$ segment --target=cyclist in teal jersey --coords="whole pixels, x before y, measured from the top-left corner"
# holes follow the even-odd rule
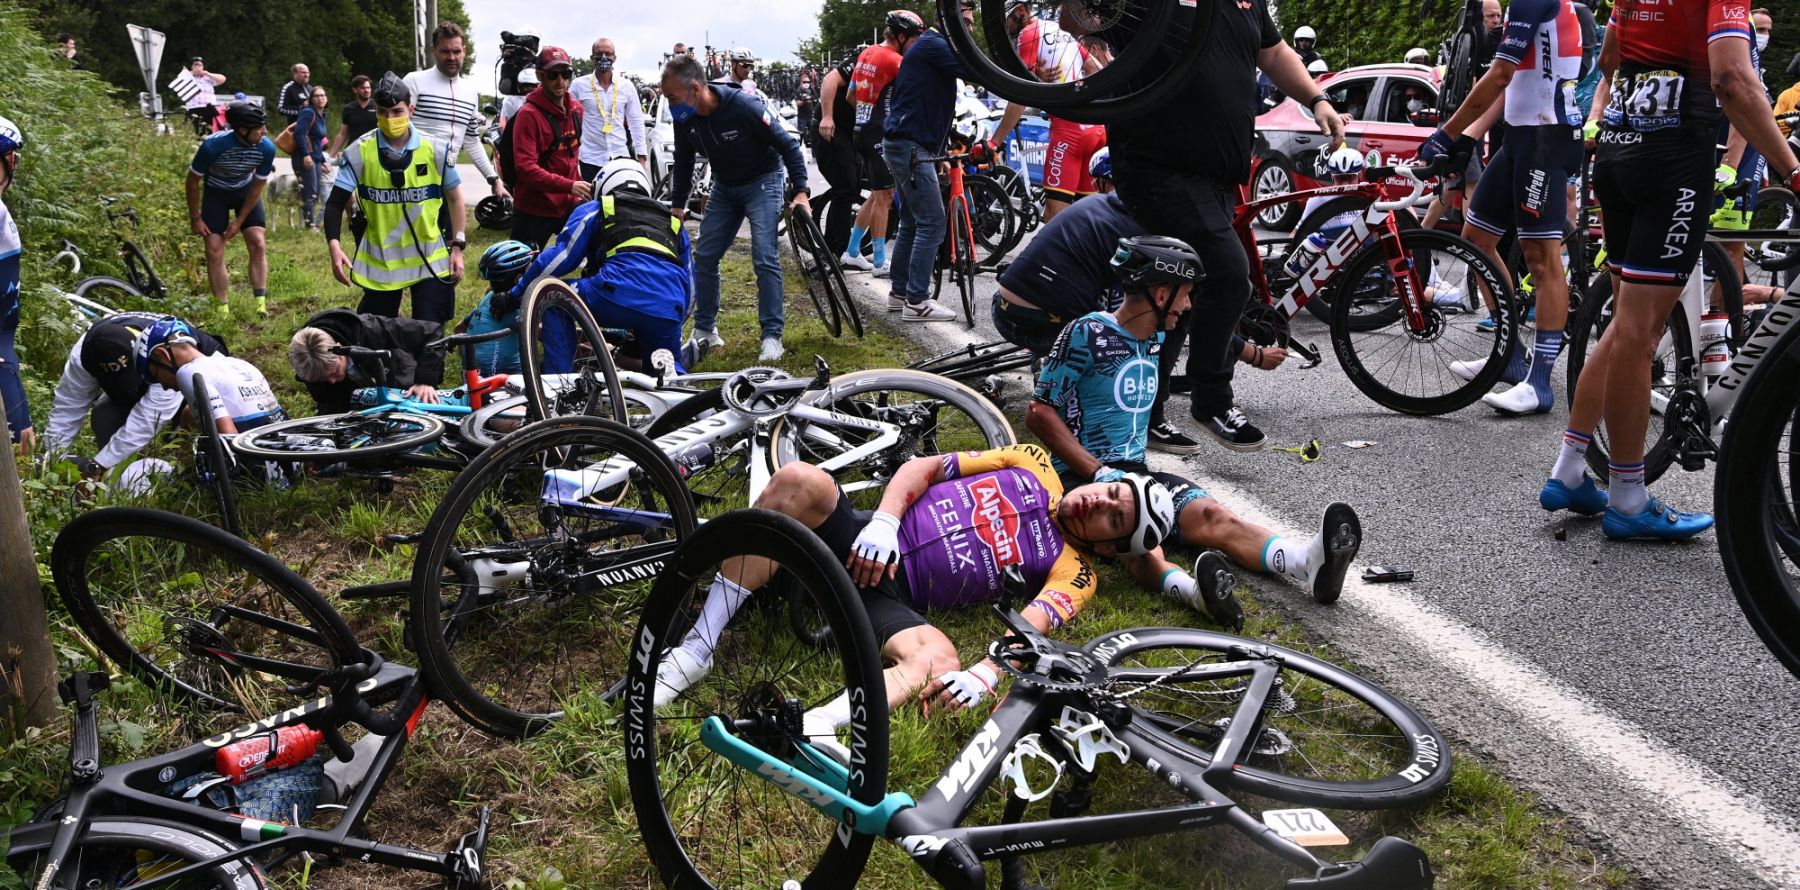
[[[1165,336],[1188,305],[1200,262],[1190,247],[1176,239],[1154,236],[1120,239],[1113,265],[1127,296],[1117,312],[1092,312],[1071,322],[1042,368],[1026,424],[1056,456],[1055,466],[1066,489],[1088,482],[1107,483],[1128,474],[1148,474],[1171,492],[1178,523],[1165,542],[1219,550],[1244,567],[1287,577],[1325,603],[1338,598],[1346,569],[1361,545],[1360,523],[1354,509],[1337,502],[1326,509],[1321,532],[1310,540],[1280,536],[1237,516],[1195,483],[1178,475],[1151,471],[1146,464],[1146,443],[1157,386],[1157,363]],[[1227,628],[1241,625],[1241,611],[1227,589],[1202,590],[1200,584],[1223,567],[1217,553],[1202,553],[1192,575],[1167,560],[1159,547],[1123,560],[1132,576],[1212,616]]]

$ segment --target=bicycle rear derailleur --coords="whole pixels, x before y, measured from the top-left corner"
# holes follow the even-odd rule
[[[488,841],[490,814],[488,807],[484,806],[480,810],[477,829],[464,835],[447,854],[447,864],[450,870],[446,883],[448,890],[485,890],[485,852]]]

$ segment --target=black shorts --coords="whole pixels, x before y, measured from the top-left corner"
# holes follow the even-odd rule
[[[201,216],[208,229],[216,234],[222,234],[229,226],[233,217],[238,216],[249,189],[227,190],[208,187],[204,188],[201,206]],[[251,228],[267,228],[263,202],[259,199],[257,204],[248,215],[242,217],[240,231]]]
[[[893,579],[884,579],[873,586],[859,589],[861,598],[878,644],[883,646],[894,636],[913,627],[929,625],[929,621],[913,607],[905,566],[901,565]],[[826,544],[840,563],[847,559],[854,547],[855,540],[870,520],[873,511],[856,510],[840,489],[838,501],[833,511],[822,524],[813,530]]]
[[[1471,200],[1466,217],[1470,224],[1499,238],[1515,227],[1521,240],[1561,240],[1566,226],[1566,181],[1580,167],[1581,145],[1577,131],[1569,127],[1547,126],[1512,126],[1503,147],[1491,158]]]
[[[1699,259],[1712,206],[1714,128],[1693,126],[1651,134],[1607,130],[1602,132],[1592,178],[1595,196],[1604,209],[1602,224],[1610,269],[1628,282],[1674,286],[1684,285]],[[1640,137],[1641,141],[1618,145],[1619,137]]]
[[[1181,539],[1179,515],[1189,504],[1198,500],[1211,497],[1207,491],[1192,481],[1175,474],[1150,470],[1144,462],[1114,461],[1108,465],[1123,472],[1147,475],[1165,487],[1171,494],[1177,518],[1173,539],[1163,542],[1180,545],[1188,543]],[[1063,473],[1060,478],[1066,493],[1081,485],[1088,484],[1091,480],[1081,479],[1069,473]]]
[[[871,151],[859,146],[857,151],[860,187],[875,191],[895,188],[895,182],[878,147]]]

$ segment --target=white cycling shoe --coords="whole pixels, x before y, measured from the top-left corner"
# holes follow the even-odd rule
[[[778,361],[784,356],[785,350],[781,340],[775,337],[764,337],[761,342],[761,349],[758,360],[764,362]]]
[[[1542,401],[1534,386],[1528,382],[1522,382],[1506,390],[1485,394],[1482,398],[1482,402],[1503,414],[1514,415],[1539,414],[1549,412],[1554,405],[1554,397]]]
[[[654,708],[663,708],[695,683],[704,678],[711,668],[710,657],[703,658],[678,645],[666,652],[657,669],[657,679],[653,699]]]
[[[1470,361],[1453,361],[1447,364],[1452,373],[1465,380],[1474,380],[1486,366],[1487,358]]]
[[[874,268],[873,264],[869,259],[858,254],[853,255],[846,252],[839,256],[838,261],[843,268],[867,272]]]

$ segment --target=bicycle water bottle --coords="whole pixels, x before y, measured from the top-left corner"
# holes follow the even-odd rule
[[[1701,319],[1699,341],[1702,372],[1709,385],[1717,382],[1728,368],[1731,356],[1728,343],[1729,325],[1727,316],[1723,314],[1708,314]]]
[[[301,723],[266,732],[220,748],[216,753],[215,764],[217,772],[230,778],[234,785],[267,773],[289,768],[312,756],[323,737],[322,732]]]
[[[1283,269],[1292,277],[1299,278],[1324,251],[1329,242],[1322,232],[1313,232],[1298,249],[1292,251]]]

